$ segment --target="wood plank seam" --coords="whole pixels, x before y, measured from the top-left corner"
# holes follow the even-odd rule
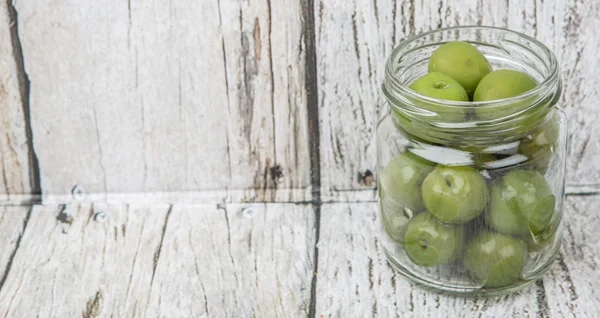
[[[308,132],[309,136],[310,158],[310,176],[312,191],[312,197],[311,199],[315,215],[315,242],[313,254],[314,264],[314,270],[311,282],[310,302],[309,307],[308,317],[316,317],[317,279],[319,256],[318,246],[320,237],[321,199],[321,174],[320,167],[321,163],[320,156],[320,139],[319,98],[317,76],[317,67],[315,30],[315,13],[314,0],[302,0],[301,3],[303,22],[302,28],[306,51],[305,62],[305,80],[307,100]]]
[[[18,13],[13,3],[13,0],[7,0],[7,7],[10,24],[9,26],[13,51],[13,56],[17,67],[19,88],[22,102],[23,113],[25,122],[25,132],[27,139],[27,145],[29,152],[29,160],[30,178],[31,190],[35,196],[41,194],[40,172],[38,159],[33,146],[33,136],[30,112],[30,84],[29,77],[25,69],[24,61],[21,42],[19,35],[18,20]],[[39,201],[39,199],[34,197],[33,201]]]
[[[268,29],[267,34],[268,38],[267,40],[268,50],[267,48],[269,63],[269,72],[271,88],[270,95],[271,99],[272,127],[273,143],[273,149],[276,149],[277,144],[275,101],[275,80],[274,76],[271,39],[272,33],[272,24],[271,1],[267,0],[267,21]],[[273,151],[273,166],[264,168],[270,172],[270,178],[273,183],[274,191],[272,191],[272,199],[274,199],[278,188],[279,179],[275,177],[273,171],[281,170],[277,158],[277,150]],[[266,188],[268,182],[268,178],[265,178],[264,183]],[[260,26],[260,23],[255,23],[256,28]],[[260,36],[260,32],[258,32],[258,36]],[[260,39],[258,43],[260,44]]]

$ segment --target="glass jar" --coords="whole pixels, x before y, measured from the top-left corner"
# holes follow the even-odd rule
[[[533,38],[505,29],[486,27],[455,27],[432,31],[403,41],[392,53],[387,62],[383,90],[385,101],[377,125],[378,183],[382,242],[389,261],[398,272],[416,282],[440,291],[469,295],[497,295],[515,291],[538,279],[550,266],[556,257],[560,244],[564,193],[567,132],[565,114],[557,104],[562,90],[556,58],[548,48]],[[514,97],[484,102],[456,102],[430,98],[409,89],[408,85],[427,72],[429,56],[440,46],[449,41],[466,41],[475,46],[488,60],[494,69],[513,69],[529,74],[537,83],[536,88]]]

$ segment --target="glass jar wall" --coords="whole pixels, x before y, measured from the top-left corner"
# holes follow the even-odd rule
[[[423,285],[444,291],[462,294],[502,294],[516,290],[539,278],[555,259],[560,243],[564,194],[566,145],[566,117],[557,104],[562,89],[555,57],[543,44],[525,35],[503,29],[484,27],[458,27],[437,30],[404,41],[393,51],[386,65],[386,77],[383,85],[384,103],[377,127],[378,182],[382,241],[390,263],[401,274]],[[487,58],[493,69],[513,69],[527,74],[538,83],[533,89],[514,97],[482,102],[460,102],[437,99],[418,94],[407,86],[428,72],[428,63],[431,53],[446,42],[463,41],[472,44]]]

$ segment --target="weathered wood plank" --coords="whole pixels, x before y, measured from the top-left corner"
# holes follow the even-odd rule
[[[567,162],[567,185],[585,185],[596,189],[600,188],[600,143],[600,132],[597,128],[600,92],[593,83],[596,78],[593,70],[600,68],[600,61],[597,57],[600,53],[600,40],[596,34],[594,27],[600,23],[600,3],[596,1],[587,2],[573,1],[567,1],[558,4],[555,15],[549,17],[550,23],[554,17],[554,31],[542,37],[549,44],[556,54],[561,65],[564,90],[562,102],[569,117],[569,156]],[[550,10],[544,6],[543,9]]]
[[[0,293],[0,315],[15,317],[49,316],[64,317],[80,316],[87,311],[87,317],[107,316],[112,313],[118,316],[130,316],[146,307],[154,264],[155,252],[159,246],[168,206],[145,209],[118,207],[92,209],[90,205],[78,207],[35,206],[20,246],[14,259],[12,268]],[[101,218],[93,214],[104,212],[104,222],[99,222]]]
[[[32,207],[22,206],[0,206],[0,274],[0,290],[2,290],[7,276],[12,268],[14,257],[18,248],[19,250],[21,240],[24,233],[26,224],[28,220],[28,215]]]
[[[304,51],[302,15],[299,1],[243,1],[217,0],[194,2],[171,1],[149,4],[145,1],[111,1],[95,4],[84,4],[78,1],[63,0],[50,2],[20,1],[15,5],[19,13],[24,56],[31,81],[31,104],[35,147],[40,158],[41,184],[46,202],[69,200],[76,184],[94,197],[107,198],[106,194],[127,193],[140,197],[149,192],[178,199],[176,195],[203,191],[222,196],[211,201],[284,201],[309,199],[310,189],[304,77]]]
[[[359,174],[375,170],[375,155],[374,129],[376,118],[380,80],[383,76],[383,63],[392,46],[392,36],[394,15],[399,13],[391,1],[360,2],[356,1],[315,1],[315,18],[318,80],[321,127],[321,172],[322,198],[326,201],[333,197],[337,199],[336,194],[351,190],[363,189],[375,184],[362,185],[359,181]]]
[[[393,47],[405,37],[440,27],[462,25],[490,25],[510,28],[538,38],[555,52],[561,65],[564,82],[564,93],[561,103],[569,115],[570,141],[567,179],[568,191],[575,192],[583,187],[599,189],[600,166],[597,159],[600,154],[600,131],[596,129],[598,90],[593,88],[600,51],[600,39],[592,34],[600,20],[600,3],[591,1],[583,2],[569,0],[551,1],[500,1],[484,2],[443,0],[439,2],[378,0],[374,1],[321,1],[315,5],[319,96],[322,123],[321,130],[321,169],[324,201],[338,201],[372,199],[375,182],[366,182],[362,176],[375,171],[375,118],[379,110],[381,85],[385,60]]]
[[[387,262],[378,238],[379,228],[376,203],[344,203],[326,204],[322,206],[320,239],[318,244],[319,254],[319,270],[317,278],[317,316],[334,317],[356,316],[409,317],[419,317],[476,316],[481,314],[492,317],[516,317],[546,315],[562,317],[574,314],[585,316],[597,316],[600,309],[597,289],[600,276],[597,271],[600,248],[594,229],[600,226],[600,220],[595,213],[600,197],[592,196],[568,197],[565,212],[565,228],[563,245],[560,258],[540,283],[529,287],[517,294],[500,298],[470,299],[440,295],[422,290],[394,273]]]
[[[302,205],[284,204],[265,205],[261,204],[245,205],[220,205],[173,206],[119,206],[83,205],[79,207],[35,207],[5,283],[0,290],[0,315],[14,317],[63,317],[146,316],[152,314],[163,316],[241,316],[246,315],[269,316],[275,313],[281,316],[303,316],[309,308],[310,284],[313,274],[314,214],[310,208]],[[0,220],[0,229],[8,230],[7,225],[15,227],[10,231],[1,231],[0,241],[16,238],[25,214],[3,214]],[[7,252],[0,253],[0,265],[4,262],[12,244],[6,241]]]
[[[19,202],[31,199],[31,195],[38,191],[37,182],[32,171],[34,156],[30,148],[30,138],[27,134],[28,130],[27,116],[28,106],[22,94],[26,94],[25,74],[17,62],[21,58],[19,48],[15,49],[14,45],[18,45],[16,23],[15,18],[11,11],[10,1],[0,2],[0,202]]]
[[[565,220],[564,237],[559,259],[551,269],[548,275],[544,276],[543,283],[547,295],[549,308],[552,316],[561,317],[575,316],[582,317],[600,317],[600,311],[600,257],[600,216],[597,212],[600,208],[600,196],[568,197],[565,213]]]
[[[215,209],[200,209],[196,207],[174,208],[168,223],[152,289],[148,312],[164,316],[180,315],[194,317],[205,315],[209,317],[242,317],[246,316],[267,317],[286,316],[295,317],[306,316],[309,309],[311,281],[313,275],[314,215],[311,208],[299,205],[271,204],[267,205],[229,205]]]

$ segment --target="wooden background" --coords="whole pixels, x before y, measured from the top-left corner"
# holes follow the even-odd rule
[[[600,38],[595,34],[600,18],[600,4],[596,1],[494,1],[492,5],[474,1],[426,1],[360,0],[348,1],[268,0],[144,1],[107,0],[86,4],[74,0],[40,1],[22,0],[2,5],[1,26],[0,130],[1,164],[0,192],[5,200],[26,200],[28,194],[41,193],[46,202],[70,202],[73,192],[84,193],[76,198],[94,201],[107,199],[122,202],[149,198],[160,201],[239,202],[285,202],[310,201],[314,192],[320,192],[322,201],[374,199],[373,183],[361,177],[374,172],[375,160],[374,124],[379,106],[384,61],[394,46],[406,36],[444,26],[481,24],[508,27],[538,38],[555,52],[562,68],[564,94],[561,103],[570,117],[568,184],[568,193],[595,192],[600,174],[598,129],[594,129],[598,116],[597,70],[600,66]]]
[[[423,1],[367,0],[155,0],[50,1],[0,0],[0,202],[32,203],[41,195],[44,205],[2,208],[0,267],[6,264],[0,283],[0,314],[54,316],[158,313],[187,315],[326,316],[377,316],[444,316],[450,309],[472,314],[564,316],[600,316],[598,218],[600,181],[600,132],[598,122],[600,51],[600,1],[587,0]],[[391,274],[376,239],[374,123],[379,109],[384,60],[396,44],[407,36],[440,27],[477,24],[507,27],[538,38],[555,52],[561,66],[564,89],[561,104],[569,116],[569,149],[565,239],[560,258],[545,279],[521,294],[500,299],[464,300],[425,293]],[[113,274],[124,263],[132,269]]]

